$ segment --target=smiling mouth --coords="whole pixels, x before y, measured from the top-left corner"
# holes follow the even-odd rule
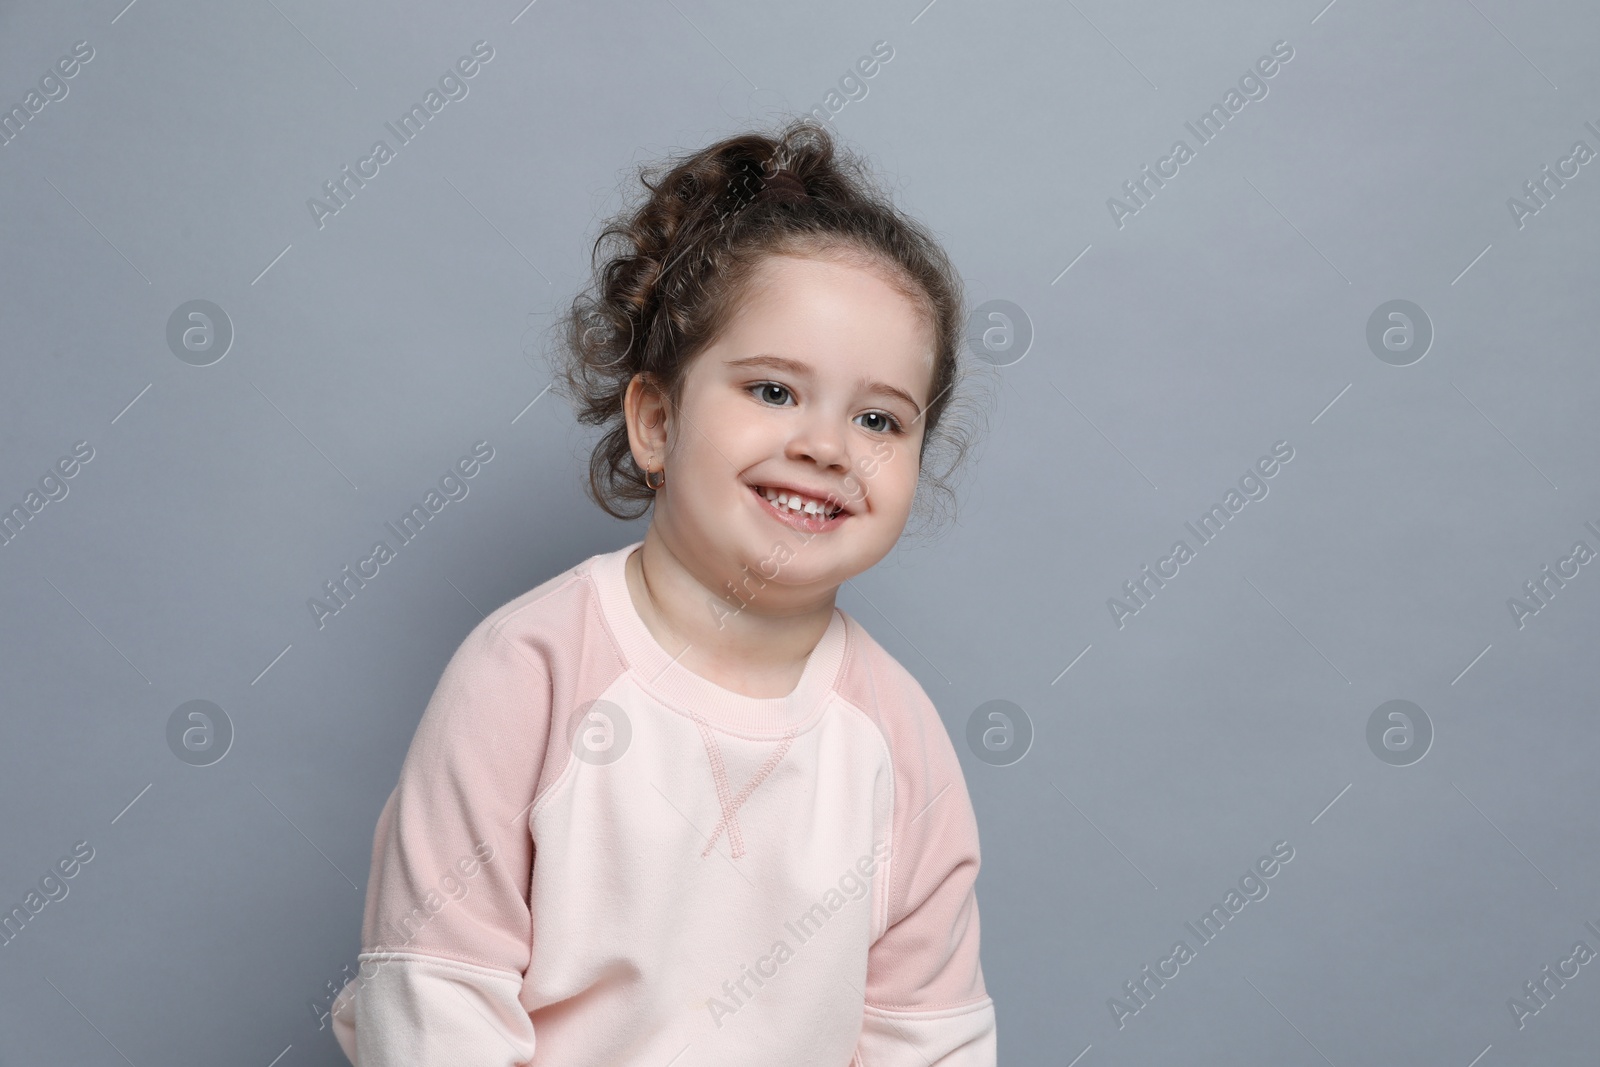
[[[792,527],[810,532],[821,532],[833,529],[851,514],[840,505],[829,505],[825,502],[763,486],[751,485],[751,491],[774,517]]]

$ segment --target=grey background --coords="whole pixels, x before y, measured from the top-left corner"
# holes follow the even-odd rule
[[[0,902],[7,911],[80,839],[95,856],[0,954],[0,1063],[343,1064],[313,1006],[355,957],[373,826],[439,671],[481,614],[584,558],[643,536],[597,511],[579,491],[589,437],[548,387],[542,332],[584,278],[589,243],[634,163],[705,143],[780,108],[809,110],[881,39],[895,55],[831,121],[945,240],[974,298],[1018,304],[1035,336],[1024,358],[988,372],[991,429],[963,487],[961,519],[939,538],[912,537],[838,598],[924,684],[957,742],[982,830],[983,961],[1005,1064],[1594,1064],[1600,963],[1590,963],[1519,1030],[1506,1002],[1600,923],[1594,702],[1600,565],[1587,565],[1520,629],[1506,602],[1581,539],[1600,550],[1593,303],[1600,163],[1590,163],[1520,228],[1506,202],[1600,123],[1600,10],[1578,2],[1261,3],[720,3],[212,4],[117,0],[0,7],[0,105],[9,110],[80,39],[95,56],[0,154],[0,501],[9,509],[80,439],[95,456],[1,554]],[[397,559],[319,631],[305,604],[480,439],[496,456]],[[319,230],[305,204],[480,39],[495,55],[428,127]],[[1278,840],[1296,849],[1269,887],[1120,1029],[1106,1002],[1159,957]],[[1121,629],[1105,603],[1175,541],[1280,439],[1295,457]],[[221,705],[237,732],[226,758],[202,769],[176,759],[164,734],[173,709],[198,698]],[[193,298],[216,302],[237,331],[228,355],[206,368],[179,361],[164,339],[173,310]],[[1397,297],[1422,306],[1437,333],[1423,360],[1392,367],[1366,346],[1367,317]],[[965,743],[969,715],[993,698],[1023,707],[1036,735],[1020,763],[991,767]],[[1367,747],[1367,718],[1390,699],[1415,701],[1436,731],[1425,759],[1392,767]],[[1209,145],[1185,130],[1281,39],[1295,54]],[[1105,202],[1182,136],[1197,155],[1120,229]]]

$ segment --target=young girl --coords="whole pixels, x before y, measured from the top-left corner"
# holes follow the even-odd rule
[[[613,221],[595,245],[595,280],[564,321],[564,389],[584,423],[608,426],[590,461],[590,494],[613,517],[652,516],[643,541],[594,555],[497,609],[470,632],[443,672],[375,829],[359,969],[332,1007],[336,1037],[353,1064],[597,1067],[994,1067],[996,1015],[979,966],[978,831],[960,766],[939,714],[915,679],[833,602],[841,584],[879,562],[901,537],[936,429],[964,452],[963,432],[940,426],[962,374],[963,310],[960,281],[929,232],[897,211],[858,159],[837,151],[827,131],[803,119],[776,133],[730,137],[643,178],[645,203]]]

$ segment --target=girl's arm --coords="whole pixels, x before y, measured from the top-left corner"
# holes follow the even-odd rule
[[[895,772],[895,799],[889,868],[889,925],[869,950],[863,1027],[853,1067],[995,1067],[997,1056],[994,1004],[986,992],[979,957],[979,918],[974,886],[980,863],[977,824],[957,756],[932,702],[918,688],[904,715],[890,714],[878,720],[888,736]]]
[[[333,1008],[335,1034],[346,1054],[357,1067],[459,1063],[512,1067],[530,1062],[536,1045],[533,1025],[518,996],[530,961],[531,921],[528,896],[534,849],[528,818],[549,735],[551,693],[546,654],[526,638],[513,638],[486,619],[469,634],[447,665],[417,728],[395,787],[377,822],[364,914],[360,973],[347,984]]]

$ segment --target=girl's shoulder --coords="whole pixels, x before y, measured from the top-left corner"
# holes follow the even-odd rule
[[[602,626],[596,607],[597,594],[592,580],[592,569],[604,553],[588,557],[496,607],[474,625],[455,652],[450,665],[456,669],[521,673],[531,668],[548,679],[559,662],[573,658],[593,642],[585,640],[591,631]]]
[[[914,694],[926,700],[926,693],[914,675],[897,659],[883,647],[860,621],[842,609],[837,609],[847,622],[847,639],[846,652],[835,687],[847,700],[859,704],[859,697],[876,703],[879,689],[887,699],[902,698]]]
[[[914,742],[920,747],[930,742],[948,747],[949,741],[939,710],[916,676],[880,644],[860,622],[840,609],[848,624],[847,651],[834,687],[839,696],[871,719],[885,736],[892,750]]]
[[[549,742],[570,737],[589,699],[599,695],[622,668],[620,659],[599,631],[597,593],[589,571],[602,554],[579,562],[497,607],[471,628],[447,663],[417,727],[406,763],[418,774],[494,783],[495,790],[525,799],[537,795],[562,771],[570,745]]]
[[[894,851],[914,854],[938,851],[956,857],[977,853],[977,826],[962,768],[951,737],[951,728],[916,677],[849,615],[849,644],[836,687],[839,696],[872,722],[883,741],[894,770]],[[908,905],[895,904],[901,915]],[[901,892],[906,887],[896,880]]]

